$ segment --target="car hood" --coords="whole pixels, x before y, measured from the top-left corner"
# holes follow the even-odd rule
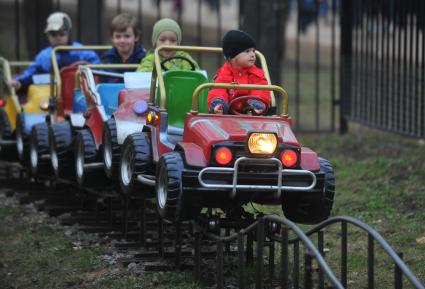
[[[208,146],[219,142],[226,141],[241,142],[245,141],[249,132],[254,131],[267,131],[276,133],[280,143],[284,143],[298,147],[300,146],[291,129],[290,123],[287,119],[276,117],[229,116],[211,115],[200,115],[196,116],[188,117],[185,125],[183,141],[188,142],[196,143],[202,147]]]

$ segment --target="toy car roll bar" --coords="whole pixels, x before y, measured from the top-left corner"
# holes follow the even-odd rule
[[[216,88],[239,89],[246,89],[253,90],[251,89],[260,90],[268,90],[277,92],[282,98],[280,116],[283,117],[288,117],[288,96],[286,92],[282,87],[274,85],[265,85],[243,84],[239,84],[217,83],[206,83],[202,84],[196,88],[193,94],[192,104],[192,108],[191,113],[195,114],[199,112],[197,111],[198,105],[198,101],[200,93],[203,89],[212,88]]]
[[[12,81],[12,76],[11,69],[10,69],[13,64],[2,57],[0,57],[0,61],[2,65],[2,69],[4,77],[5,82],[8,83],[11,79]],[[11,98],[14,103],[15,107],[20,107],[19,101],[17,97],[16,92],[14,87],[9,87],[10,94]],[[17,63],[18,62],[15,62],[15,66],[18,66]],[[21,66],[25,66],[27,65],[23,65]],[[31,63],[32,62],[28,63],[31,64]]]
[[[50,92],[52,97],[55,96],[59,98],[61,97],[62,84],[61,82],[59,65],[56,56],[56,52],[61,51],[72,51],[81,50],[79,51],[88,50],[108,50],[112,48],[112,46],[89,45],[85,46],[57,46],[52,49],[51,55],[52,69],[52,73],[50,79],[51,84],[50,87]],[[54,84],[56,79],[56,95],[55,93]]]

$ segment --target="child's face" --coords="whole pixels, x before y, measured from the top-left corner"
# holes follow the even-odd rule
[[[240,53],[230,60],[232,67],[239,68],[248,68],[255,64],[256,58],[255,52],[255,48],[250,48]]]
[[[163,45],[177,45],[177,36],[175,32],[169,31],[164,31],[160,33],[156,42],[156,48],[157,48]],[[160,52],[161,55],[166,58],[172,57],[175,53],[175,51],[165,51],[165,50]]]
[[[47,32],[47,34],[48,40],[51,46],[55,47],[61,45],[67,45],[69,40],[69,31],[63,30],[59,30],[61,31],[51,31]]]
[[[138,40],[138,37],[136,37],[134,31],[132,27],[127,27],[126,31],[120,32],[114,31],[112,34],[111,39],[114,46],[117,50],[118,54],[121,56],[129,56],[133,52],[135,44]]]

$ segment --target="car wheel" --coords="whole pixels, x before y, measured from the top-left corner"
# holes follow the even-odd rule
[[[12,129],[6,112],[1,106],[0,109],[0,141],[6,140],[5,141],[14,139],[13,138],[13,134]],[[16,146],[14,145],[2,145],[0,151],[1,159],[11,161],[11,160],[15,160],[17,158],[16,153]]]
[[[103,160],[105,172],[109,179],[117,179],[120,161],[121,152],[120,150],[120,146],[118,143],[117,135],[117,131],[115,119],[111,118],[106,123],[103,132],[102,136],[103,140]]]
[[[68,177],[72,175],[74,171],[73,153],[72,138],[72,131],[70,123],[67,121],[56,123],[49,127],[49,143],[50,159],[53,172],[56,177]]]
[[[125,140],[123,144],[121,161],[119,167],[119,174],[118,176],[121,190],[123,194],[127,195],[139,192],[146,193],[153,191],[137,181],[137,176],[140,174],[153,174],[153,167],[151,150],[150,145],[150,141],[147,135],[143,133],[135,133],[128,136]]]
[[[75,141],[75,173],[76,179],[79,185],[91,185],[92,183],[99,182],[99,179],[91,178],[90,175],[93,175],[93,172],[89,172],[84,169],[84,165],[98,161],[98,156],[96,146],[93,137],[91,133],[88,129],[83,129],[78,132]]]
[[[201,208],[195,200],[191,198],[183,191],[182,176],[184,165],[181,155],[177,152],[172,152],[163,155],[159,161],[157,173],[156,190],[156,199],[158,212],[162,218],[172,222],[188,220],[195,218],[199,215]]]
[[[0,140],[7,140],[12,138],[12,131],[7,114],[5,110],[1,107],[0,108]]]
[[[26,165],[28,162],[28,138],[27,134],[26,136],[24,131],[25,125],[25,117],[24,113],[20,113],[17,115],[16,122],[16,149],[18,157],[22,164]]]
[[[29,142],[29,160],[31,173],[35,176],[39,176],[49,174],[51,171],[51,167],[49,159],[48,134],[48,127],[47,123],[40,123],[32,127]]]
[[[297,223],[310,224],[318,223],[328,218],[331,212],[334,198],[335,188],[335,180],[334,171],[329,161],[319,157],[320,171],[324,175],[324,179],[321,185],[322,189],[322,192],[292,192],[284,193],[282,208],[284,213],[287,218]]]

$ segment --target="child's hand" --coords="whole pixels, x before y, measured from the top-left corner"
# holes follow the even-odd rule
[[[217,104],[214,108],[214,113],[217,114],[223,114],[223,105],[221,104]]]
[[[21,86],[21,85],[20,81],[19,81],[15,79],[11,80],[8,83],[8,85],[16,90],[19,90]]]
[[[228,107],[226,102],[222,99],[218,98],[214,98],[211,102],[210,107],[210,113],[220,114],[227,113]]]
[[[265,104],[260,101],[252,99],[251,99],[247,101],[247,103],[254,111],[256,115],[260,115],[266,112],[266,108]]]

